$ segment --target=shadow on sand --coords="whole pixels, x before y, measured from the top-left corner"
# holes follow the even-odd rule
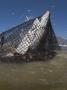
[[[18,54],[19,53],[14,53],[14,56],[10,56],[12,57],[8,56],[2,57],[0,55],[0,61],[6,63],[26,63],[34,61],[46,61],[51,59],[55,57],[57,53],[53,51],[54,52],[47,52],[49,53],[45,52],[47,53],[41,52],[42,53],[36,52],[37,53],[29,52],[24,55]]]

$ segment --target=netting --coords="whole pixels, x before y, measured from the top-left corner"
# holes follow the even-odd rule
[[[50,53],[57,49],[58,44],[57,41],[56,37],[51,24],[50,16],[46,17],[44,19],[40,17],[30,20],[26,22],[11,29],[0,34],[0,53],[6,52],[7,53],[11,52],[12,53],[18,53],[24,55],[31,53],[38,54],[38,55],[40,54],[41,56],[42,52],[44,56],[46,54],[44,53],[49,53],[50,51]]]

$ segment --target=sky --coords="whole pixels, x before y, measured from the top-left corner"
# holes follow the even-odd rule
[[[50,11],[51,15],[51,20],[53,27],[54,30],[57,36],[60,36],[66,39],[67,39],[67,0],[0,0],[0,32],[2,32],[11,28],[17,25],[22,23],[31,18],[33,18],[41,15],[48,10]]]

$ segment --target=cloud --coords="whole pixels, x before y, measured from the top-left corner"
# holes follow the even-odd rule
[[[29,17],[27,15],[26,18],[27,22],[29,19]]]
[[[31,12],[30,8],[29,10],[28,8],[27,12]]]
[[[51,8],[54,9],[55,9],[55,5],[51,5]]]
[[[33,16],[26,16],[26,21],[27,21],[33,18]]]
[[[29,21],[29,20],[34,18],[33,14],[32,16],[32,11],[29,9],[28,8],[25,16],[25,21]]]
[[[22,15],[17,18],[21,19],[23,18],[23,15]]]
[[[11,12],[11,15],[15,15],[15,12]]]

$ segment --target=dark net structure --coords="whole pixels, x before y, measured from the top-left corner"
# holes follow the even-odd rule
[[[1,58],[6,57],[4,58],[9,57],[14,57],[12,58],[18,60],[17,59],[18,59],[24,61],[40,60],[45,60],[46,57],[52,58],[55,54],[58,47],[58,45],[56,37],[51,24],[50,15],[49,11],[46,12],[46,13],[41,16],[35,18],[23,23],[24,24],[21,24],[0,34],[0,56]],[[16,57],[18,58],[16,59]]]

